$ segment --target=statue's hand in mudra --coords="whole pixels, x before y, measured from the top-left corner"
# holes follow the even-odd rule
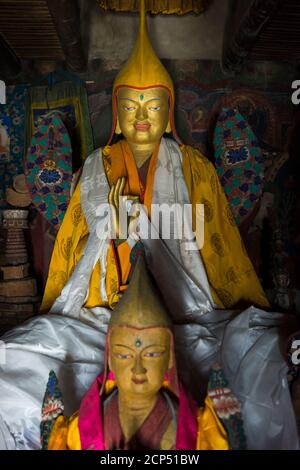
[[[128,235],[128,228],[132,226],[132,222],[138,218],[139,214],[138,209],[134,208],[135,204],[138,205],[139,201],[139,197],[131,195],[124,195],[124,190],[126,185],[127,179],[126,177],[120,177],[115,184],[111,187],[108,198],[112,213],[112,220],[113,234],[116,239],[127,239]]]

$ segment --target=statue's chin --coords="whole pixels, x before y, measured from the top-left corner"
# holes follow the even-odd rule
[[[163,134],[154,135],[152,134],[147,130],[148,131],[137,131],[133,134],[127,135],[123,133],[124,138],[128,141],[129,145],[131,143],[135,145],[152,144],[154,145],[159,143]]]

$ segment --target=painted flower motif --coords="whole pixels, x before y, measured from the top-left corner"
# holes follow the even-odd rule
[[[64,411],[64,407],[62,402],[61,401],[56,399],[52,400],[51,399],[43,406],[42,421],[44,422],[49,420],[54,419],[61,415]]]
[[[213,398],[213,404],[216,411],[218,415],[221,419],[227,419],[231,416],[235,414],[240,413],[240,405],[237,399],[233,396],[229,394],[225,394],[218,397]]]
[[[237,149],[232,149],[227,152],[227,159],[229,164],[234,164],[238,163],[242,161],[246,161],[248,158],[248,153],[247,148],[243,146]]]
[[[39,177],[39,178],[43,184],[50,185],[54,185],[60,182],[61,180],[61,175],[59,171],[54,169],[55,170],[44,169],[40,172]]]
[[[56,168],[56,163],[52,160],[49,159],[45,160],[44,164],[45,168],[50,169],[48,170],[52,170]]]

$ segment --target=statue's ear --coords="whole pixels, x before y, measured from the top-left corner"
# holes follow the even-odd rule
[[[119,123],[119,119],[117,118],[116,126],[115,131],[116,134],[120,134],[122,133]]]
[[[171,133],[172,132],[171,123],[170,125],[170,121],[169,119],[166,130],[164,131],[167,133]]]

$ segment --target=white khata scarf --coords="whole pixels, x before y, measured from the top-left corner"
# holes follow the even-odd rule
[[[111,239],[111,213],[108,202],[108,195],[110,190],[103,165],[101,149],[97,149],[89,156],[84,165],[81,180],[81,202],[83,211],[89,227],[89,237],[84,252],[73,273],[60,294],[52,306],[50,313],[63,314],[89,322],[107,324],[110,317],[110,309],[100,307],[89,309],[83,307],[88,295],[89,282],[93,269],[99,259],[100,265],[101,277],[99,286],[101,298],[107,301],[106,284],[106,258]],[[160,205],[166,204],[170,207],[175,205],[174,215],[170,227],[170,238],[162,240],[186,273],[203,292],[203,312],[212,310],[214,306],[206,273],[196,241],[189,241],[183,237],[176,239],[173,234],[181,234],[183,211],[177,208],[190,207],[190,200],[182,169],[182,154],[177,143],[170,139],[162,138],[160,146],[154,180],[152,199],[152,205]],[[150,221],[142,209],[137,221],[135,234],[130,233],[128,243],[132,246],[141,234],[151,231],[161,237],[160,227]],[[192,233],[192,222],[191,217],[184,217],[184,223],[188,225],[185,233]]]

